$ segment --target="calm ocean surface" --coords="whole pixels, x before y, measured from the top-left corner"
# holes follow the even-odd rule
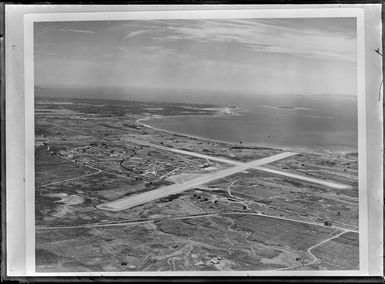
[[[357,99],[353,97],[328,95],[305,98],[298,96],[294,96],[283,100],[275,97],[269,98],[267,95],[264,99],[252,100],[235,105],[241,110],[241,115],[211,116],[164,117],[145,121],[148,125],[165,130],[217,140],[236,143],[242,142],[243,145],[256,145],[296,149],[304,149],[314,151],[346,151],[357,152],[358,137],[357,132]]]

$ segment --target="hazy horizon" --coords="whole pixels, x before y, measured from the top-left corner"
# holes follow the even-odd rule
[[[35,86],[49,86],[101,88],[184,90],[192,94],[201,91],[218,93],[222,92],[238,94],[281,94],[310,95],[333,94],[356,95],[356,18],[309,18],[297,19],[229,19],[207,20],[155,20],[76,22],[43,22],[35,23]]]
[[[224,90],[220,89],[207,89],[201,88],[187,89],[179,88],[157,87],[148,87],[122,86],[104,86],[82,85],[45,84],[47,85],[35,85],[35,88],[53,88],[61,89],[65,88],[74,89],[104,89],[115,90],[113,89],[122,90],[134,90],[132,89],[143,90],[155,91],[157,90],[177,92],[181,92],[185,91],[189,92],[208,93],[225,93],[230,94],[253,95],[278,95],[301,96],[315,96],[330,95],[345,96],[356,97],[356,94],[350,93],[308,93],[304,94],[294,93],[270,93],[266,91],[262,92],[235,90],[228,89]]]
[[[35,97],[54,99],[80,99],[103,100],[130,101],[135,101],[153,103],[167,103],[190,104],[206,104],[218,106],[230,105],[245,109],[258,105],[269,105],[299,107],[315,107],[326,106],[333,109],[340,109],[342,103],[346,108],[346,103],[351,102],[357,103],[357,96],[346,95],[342,94],[320,94],[310,95],[288,94],[271,94],[233,93],[225,91],[189,90],[178,90],[162,89],[136,88],[88,87],[64,86],[66,87],[41,87],[37,86],[35,92]]]

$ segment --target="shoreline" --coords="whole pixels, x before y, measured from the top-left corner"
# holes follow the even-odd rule
[[[334,150],[324,150],[316,151],[316,150],[304,147],[284,147],[277,145],[267,145],[258,143],[254,144],[250,144],[246,143],[241,144],[233,142],[226,141],[208,138],[195,135],[178,132],[160,128],[158,128],[142,122],[160,118],[195,117],[198,115],[189,115],[177,115],[173,116],[151,115],[137,119],[135,122],[142,126],[153,130],[170,134],[204,141],[222,144],[239,147],[253,147],[258,149],[262,149],[282,151],[294,151],[311,154],[326,154],[333,155],[343,154],[343,155],[351,153],[358,154],[358,151],[352,151],[346,150],[342,151]],[[218,117],[225,116],[241,115],[238,113],[234,113],[230,114],[216,114],[212,115],[206,114],[199,116],[207,116],[211,117],[220,116]]]
[[[155,127],[144,123],[141,121],[148,121],[152,119],[160,118],[164,118],[185,117],[194,117],[197,115],[178,115],[174,116],[147,116],[147,117],[136,120],[136,124],[137,123],[142,126],[149,128],[156,131],[164,132],[170,134],[189,138],[206,141],[207,142],[211,142],[233,146],[242,146],[242,145],[232,142],[225,141],[204,137],[173,131]],[[262,148],[267,148],[273,150],[281,150],[276,148],[268,147],[264,147]],[[204,116],[221,116],[223,115],[201,115]],[[258,146],[251,145],[251,146],[256,147]],[[225,115],[223,116],[228,116],[229,115]]]

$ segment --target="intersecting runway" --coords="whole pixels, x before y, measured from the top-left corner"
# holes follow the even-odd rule
[[[208,174],[203,174],[196,178],[187,181],[181,184],[174,184],[169,186],[165,186],[143,193],[134,195],[114,201],[99,205],[98,208],[103,210],[116,211],[124,210],[172,195],[177,194],[210,182],[219,179],[244,171],[251,168],[269,172],[275,174],[289,177],[327,186],[338,189],[348,188],[348,186],[318,179],[267,168],[260,166],[298,154],[293,152],[285,152],[245,163],[228,159],[220,158],[193,152],[175,149],[166,147],[162,147],[162,150],[167,150],[172,152],[204,158],[210,160],[219,161],[233,165],[232,167],[220,170],[216,172]],[[160,145],[156,145],[158,149]]]

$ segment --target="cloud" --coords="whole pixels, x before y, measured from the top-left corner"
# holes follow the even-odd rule
[[[240,20],[211,20],[195,22],[191,22],[187,25],[171,26],[172,34],[167,38],[174,41],[183,40],[193,40],[202,42],[237,43],[244,48],[247,48],[256,52],[277,53],[321,59],[354,62],[356,61],[356,41],[355,37],[347,36],[344,32],[336,30],[325,29],[321,26],[301,27],[289,21],[281,22],[267,22],[263,20],[257,20],[244,19]]]
[[[59,32],[67,33],[72,34],[96,34],[97,32],[89,30],[84,29],[80,29],[62,28],[49,26],[45,26],[36,30],[35,37],[45,39]]]
[[[142,60],[148,62],[159,62],[159,60],[163,60],[172,58],[186,58],[183,54],[176,53],[175,50],[163,46],[159,46],[153,45],[155,46],[144,46],[139,48],[130,46],[117,46],[115,52],[110,53],[104,57],[112,57],[116,56],[123,59],[136,60]]]
[[[88,30],[72,29],[52,29],[51,31],[67,32],[80,33],[97,34],[95,33],[97,32]]]
[[[125,37],[124,35],[124,39],[126,39],[142,34],[149,32],[146,30],[138,30],[140,31],[136,31],[128,33]]]

